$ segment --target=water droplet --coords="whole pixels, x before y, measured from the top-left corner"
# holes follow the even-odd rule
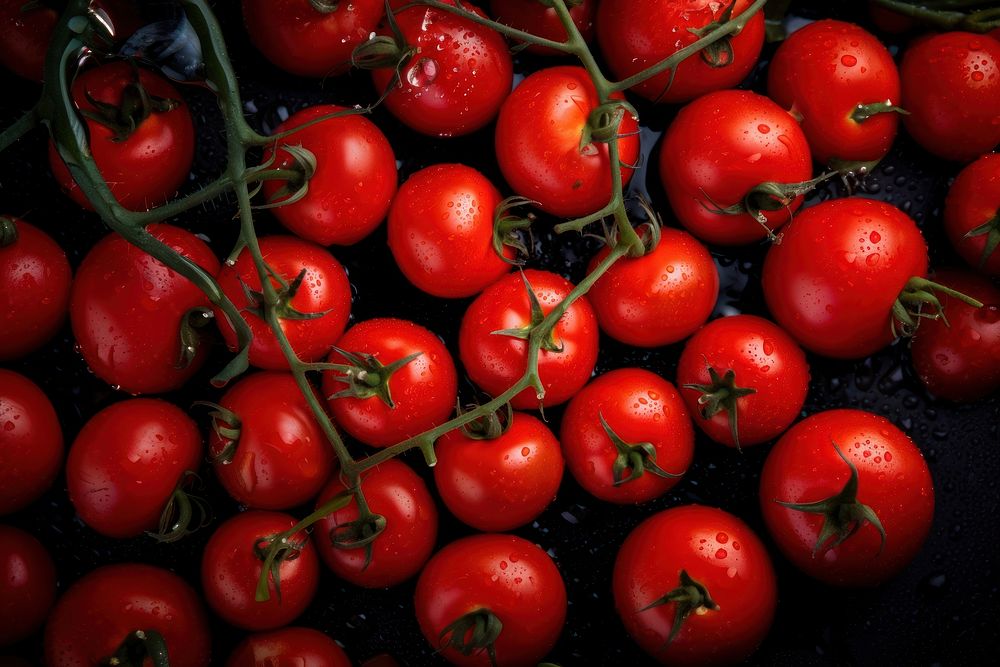
[[[841,57],[840,63],[847,67],[854,67],[857,63],[857,59],[854,55],[846,54]]]

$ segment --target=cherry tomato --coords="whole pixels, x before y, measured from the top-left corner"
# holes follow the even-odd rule
[[[71,325],[81,353],[89,368],[100,378],[115,387],[131,394],[164,392],[178,388],[199,370],[207,358],[207,344],[196,345],[193,352],[182,349],[182,331],[193,332],[205,323],[210,303],[207,296],[189,280],[131,244],[122,236],[112,233],[96,244],[85,257],[77,272],[70,299]],[[155,224],[147,228],[151,235],[214,275],[219,269],[219,262],[207,244],[190,232],[167,224]]]
[[[543,38],[564,43],[568,38],[567,33],[554,8],[545,6],[536,0],[490,0],[491,15],[499,22]],[[598,4],[597,0],[579,0],[575,3],[566,3],[575,25],[587,42],[592,42],[594,27],[594,20]],[[549,56],[560,55],[560,51],[537,45],[528,45],[524,51]]]
[[[424,637],[452,664],[467,666],[485,666],[494,664],[500,667],[536,664],[551,650],[563,628],[567,605],[565,586],[558,570],[548,555],[539,547],[520,537],[500,534],[482,534],[456,540],[433,556],[418,580],[415,598],[416,613]],[[490,645],[476,646],[470,634],[478,618],[485,622],[490,616],[495,620],[486,627],[495,626],[498,619],[502,627]],[[467,645],[472,652],[460,652],[461,645]]]
[[[390,459],[362,473],[361,488],[370,511],[384,520],[384,529],[378,533],[369,548],[346,546],[366,535],[364,527],[354,524],[359,518],[358,506],[353,497],[347,506],[333,512],[317,523],[314,532],[318,552],[325,563],[338,577],[358,586],[369,588],[380,588],[397,585],[418,573],[433,551],[438,528],[438,513],[434,502],[423,480],[407,465],[396,459]],[[321,492],[316,503],[317,508],[347,489],[336,475]]]
[[[494,332],[506,330],[525,332],[534,325],[527,283],[536,297],[541,309],[536,317],[547,314],[566,298],[573,288],[572,284],[554,273],[528,269],[521,275],[508,275],[485,290],[470,306],[463,318],[459,334],[460,359],[469,377],[482,389],[492,396],[498,396],[514,385],[528,369],[528,343],[524,338]],[[516,409],[537,408],[541,402],[548,408],[565,402],[584,386],[591,376],[597,360],[599,332],[593,309],[584,295],[571,304],[552,330],[550,345],[539,350],[537,370],[545,391],[544,397],[538,397],[531,386],[518,394],[509,402]]]
[[[489,180],[475,169],[457,164],[443,164],[426,168],[415,173],[406,181],[393,201],[388,220],[388,243],[398,266],[409,281],[423,291],[436,297],[453,298],[473,296],[509,272],[512,265],[499,257],[493,248],[494,228],[494,213],[501,200],[501,195]],[[514,251],[504,245],[504,257],[514,258]]]
[[[5,621],[0,626],[0,646],[10,645],[28,637],[42,626],[56,597],[56,573],[55,566],[47,550],[35,537],[17,528],[0,525],[0,617]]]
[[[888,8],[879,4],[874,0],[869,0],[868,5],[868,12],[871,19],[880,32],[895,35],[907,33],[919,26],[918,21],[911,17],[895,12]]]
[[[315,171],[309,179],[307,194],[296,202],[279,205],[271,211],[285,227],[298,236],[323,246],[354,244],[372,232],[385,217],[397,186],[397,174],[395,157],[387,139],[375,124],[360,115],[348,115],[317,122],[278,141],[277,157],[269,169],[288,169],[294,167],[297,158],[283,146],[302,147],[315,157]],[[276,128],[275,133],[287,131],[323,116],[346,109],[331,105],[317,105],[299,111]],[[286,181],[266,180],[262,190],[268,201],[281,202],[293,195],[298,187]],[[274,152],[270,148],[264,155],[264,163],[274,158]]]
[[[271,283],[279,294],[279,303],[275,308],[280,326],[300,360],[310,362],[319,361],[343,333],[350,315],[351,303],[351,289],[344,268],[331,254],[321,247],[291,236],[269,236],[260,239],[259,244],[263,258],[272,271],[284,281],[284,286],[272,276]],[[233,265],[224,265],[217,279],[224,292],[242,311],[254,335],[249,355],[250,364],[260,368],[274,370],[285,370],[289,367],[276,337],[260,314],[245,309],[260,310],[259,297],[249,298],[243,286],[259,293],[262,284],[250,252],[244,248]],[[216,309],[216,318],[221,332],[230,348],[235,350],[237,346],[236,333],[220,309]],[[308,316],[303,318],[295,312]]]
[[[722,510],[698,505],[688,505],[662,511],[648,518],[630,533],[621,547],[614,566],[613,587],[616,608],[628,632],[637,643],[660,663],[668,665],[727,665],[741,662],[753,653],[769,631],[777,603],[776,579],[767,550],[752,530],[740,519]]]
[[[768,98],[748,91],[727,90],[708,94],[683,107],[667,130],[660,153],[660,175],[672,208],[679,221],[694,235],[706,242],[727,245],[740,245],[760,240],[787,222],[803,202],[800,194],[790,193],[782,202],[772,194],[754,192],[763,183],[793,184],[802,183],[812,178],[812,159],[805,135],[792,117]]]
[[[0,456],[0,516],[20,510],[36,500],[50,487],[61,468],[63,456],[63,436],[55,410],[47,397],[37,385],[27,378],[12,371],[0,369]]]
[[[496,128],[495,145],[498,163],[505,179],[516,193],[535,201],[539,209],[560,217],[576,217],[596,212],[609,203],[612,194],[609,149],[607,144],[594,140],[581,144],[585,131],[590,131],[590,116],[600,103],[597,92],[585,70],[580,67],[561,66],[541,70],[530,75],[516,87],[501,109]],[[628,166],[636,164],[639,158],[638,120],[626,110],[618,129],[622,181],[627,184],[634,170]],[[624,100],[623,95],[615,93],[612,100]]]
[[[337,643],[325,634],[315,629],[303,627],[286,627],[275,631],[251,635],[238,645],[230,655],[226,663],[227,667],[273,667],[279,665],[294,665],[298,667],[351,667],[351,661]]]
[[[323,374],[323,394],[331,398],[342,392],[348,392],[328,402],[335,421],[353,437],[369,445],[384,447],[397,443],[447,421],[454,409],[457,397],[457,375],[451,355],[438,337],[427,329],[408,321],[389,318],[380,318],[359,323],[350,329],[336,344],[337,349],[347,352],[348,357],[335,350],[329,357],[328,362],[354,366],[354,375],[332,371]]]
[[[965,261],[991,276],[1000,276],[1000,252],[996,252],[996,244],[1000,238],[1000,154],[990,153],[981,157],[963,169],[957,176],[948,193],[944,210],[944,222],[945,230],[952,244]]]
[[[840,409],[814,414],[791,428],[770,451],[761,475],[760,497],[764,519],[775,542],[796,567],[811,576],[831,584],[850,586],[875,586],[902,570],[917,554],[930,529],[934,506],[934,492],[929,470],[919,450],[905,434],[881,416],[857,410]],[[852,476],[856,479],[854,493],[850,489]]]

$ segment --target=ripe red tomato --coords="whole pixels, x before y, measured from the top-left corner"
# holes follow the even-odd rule
[[[621,504],[642,503],[661,496],[676,484],[692,463],[694,452],[694,432],[687,409],[673,384],[652,372],[636,368],[621,368],[601,375],[575,394],[563,417],[560,439],[569,469],[582,487],[600,499]]]
[[[351,661],[337,643],[325,634],[315,629],[303,627],[286,627],[275,631],[251,635],[241,642],[230,655],[226,663],[227,667],[273,667],[279,665],[294,665],[298,667],[351,667]]]
[[[434,447],[439,460],[434,469],[435,484],[443,501],[453,515],[477,530],[499,532],[512,530],[535,519],[554,499],[563,476],[564,462],[559,443],[545,424],[529,414],[514,412],[505,431],[496,438],[472,437],[460,430],[451,431],[441,438]]]
[[[558,570],[549,556],[539,547],[520,537],[501,534],[481,534],[457,540],[439,551],[428,563],[418,580],[415,598],[416,613],[424,637],[452,664],[467,666],[510,666],[536,664],[551,650],[563,628],[567,605],[565,586]],[[483,644],[477,645],[470,633],[478,618],[487,628]]]
[[[963,169],[957,176],[948,193],[944,210],[944,222],[945,230],[952,244],[965,261],[990,276],[1000,276],[1000,252],[995,251],[1000,239],[1000,154],[990,153],[981,157]]]
[[[201,577],[203,593],[210,608],[229,624],[242,629],[255,631],[275,629],[293,622],[310,603],[318,588],[319,566],[315,551],[307,533],[301,531],[288,538],[287,548],[268,575],[268,601],[255,601],[255,593],[262,570],[269,539],[295,526],[298,520],[285,513],[251,510],[234,516],[219,526],[206,545],[202,558]]]
[[[503,176],[516,193],[534,201],[541,210],[562,217],[577,217],[596,212],[609,203],[612,192],[608,144],[595,141],[580,145],[591,114],[599,106],[599,97],[586,71],[580,67],[561,66],[541,70],[530,75],[516,87],[501,109],[496,128],[495,143],[497,158]],[[622,181],[627,184],[634,172],[628,165],[635,165],[639,158],[638,120],[626,110],[618,129]],[[625,100],[621,94],[614,94],[613,100]]]
[[[288,169],[296,166],[296,157],[282,146],[302,147],[315,157],[315,170],[308,182],[308,191],[300,200],[272,208],[273,214],[288,230],[305,239],[324,246],[354,244],[372,232],[385,217],[397,186],[397,174],[395,157],[386,137],[373,122],[359,115],[350,115],[321,121],[300,130],[279,142],[276,159],[269,169]],[[317,105],[299,111],[276,128],[276,133],[290,130],[320,117],[345,109],[334,105]],[[276,180],[266,180],[262,190],[268,201],[279,202],[286,200],[298,190],[299,184]],[[263,156],[265,164],[274,157],[273,149],[268,149]]]
[[[5,216],[0,216],[0,282],[4,287],[0,294],[0,361],[17,359],[35,350],[54,336],[61,326],[67,314],[72,273],[64,251],[49,235],[26,222]]]
[[[1000,42],[986,36],[963,32],[946,32],[915,42],[904,54],[900,70],[902,85],[902,105],[911,114],[903,118],[905,127],[918,143],[934,155],[951,160],[968,162],[994,149],[1000,142]]]
[[[0,524],[0,616],[4,621],[0,626],[0,646],[6,646],[27,638],[42,626],[56,597],[56,569],[51,557],[45,547],[33,536],[17,528]]]
[[[473,296],[510,271],[511,265],[499,257],[493,248],[494,228],[494,213],[501,200],[501,195],[489,180],[475,169],[457,164],[443,164],[429,167],[415,173],[406,181],[393,201],[388,218],[388,243],[398,266],[407,279],[421,290],[437,297],[456,298]],[[516,254],[504,245],[504,257],[513,258]]]
[[[63,456],[63,437],[56,412],[48,398],[37,385],[27,378],[12,371],[0,369],[0,515],[12,513],[25,507],[40,497],[51,485],[61,468]]]
[[[131,394],[164,392],[178,388],[197,372],[207,358],[207,345],[197,345],[194,353],[182,354],[182,330],[203,324],[206,318],[192,309],[208,309],[211,304],[203,292],[185,277],[133,246],[122,236],[112,233],[96,244],[85,257],[77,272],[70,299],[71,325],[81,353],[89,368],[100,378],[115,387]],[[150,234],[214,275],[219,269],[219,262],[207,244],[190,232],[167,224],[155,224],[148,227]]]
[[[216,427],[209,438],[209,450],[216,476],[230,495],[240,503],[254,509],[278,510],[291,508],[309,501],[319,492],[334,467],[334,453],[291,374],[279,372],[262,372],[245,377],[226,392],[219,405],[230,413],[213,413]],[[227,431],[235,428],[239,434],[232,438]]]
[[[810,376],[805,354],[786,332],[767,320],[749,314],[716,319],[696,333],[687,343],[678,361],[677,382],[682,388],[681,394],[694,417],[695,424],[713,440],[728,446],[749,446],[769,441],[784,432],[799,414],[806,398]]]
[[[662,511],[647,519],[631,532],[620,549],[614,567],[613,586],[616,608],[629,634],[647,652],[661,663],[671,665],[726,665],[740,663],[751,654],[765,637],[771,625],[777,601],[776,579],[767,550],[751,529],[740,519],[722,510],[698,505],[688,505]]]
[[[88,114],[86,121],[90,152],[97,167],[114,196],[125,209],[148,210],[171,198],[187,180],[193,160],[195,145],[194,129],[190,113],[179,91],[162,76],[124,61],[116,61],[81,72],[74,81],[72,88],[73,101],[79,110]],[[89,210],[93,208],[56,151],[55,145],[50,142],[49,155],[51,169],[62,189],[79,204]],[[94,101],[113,106],[100,109]],[[91,114],[99,115],[103,119],[97,122]],[[140,94],[140,85],[147,95]]]
[[[536,0],[490,0],[491,15],[499,22],[543,38],[564,43],[568,38],[567,33],[554,8],[545,6]],[[597,0],[577,0],[577,3],[566,3],[575,25],[587,42],[592,42],[594,27],[594,20],[598,4]],[[560,51],[537,45],[528,45],[524,51],[541,55],[560,55]]]
[[[727,245],[739,245],[761,240],[786,223],[802,203],[802,196],[790,193],[783,203],[772,194],[753,192],[763,183],[793,184],[808,181],[812,176],[812,160],[806,138],[798,124],[787,112],[766,97],[742,90],[726,90],[708,94],[685,106],[667,129],[660,153],[660,175],[672,208],[679,221],[694,235],[706,242]],[[730,213],[720,211],[731,207],[742,207]]]
[[[243,17],[251,40],[256,48],[269,60],[281,69],[298,76],[319,77],[341,74],[349,70],[353,48],[366,41],[384,15],[384,0],[352,0],[346,3],[329,0],[242,0]]]
[[[85,575],[59,598],[45,628],[45,664],[51,667],[88,667],[103,664],[116,653],[123,641],[138,631],[159,633],[166,645],[170,667],[206,667],[210,662],[210,639],[208,619],[196,593],[184,580],[167,570],[143,564],[117,564],[102,567]]]
[[[715,305],[719,290],[719,275],[711,255],[706,248],[690,235],[680,230],[664,228],[655,248],[640,258],[621,258],[601,276],[588,293],[602,330],[616,340],[639,347],[657,347],[677,342],[689,336],[709,318]],[[590,262],[588,271],[592,273],[610,252],[610,247],[604,247]]]
[[[901,431],[882,416],[856,410],[840,409],[814,414],[791,428],[770,451],[761,475],[760,497],[765,523],[782,552],[804,573],[833,585],[875,586],[902,570],[918,552],[930,528],[934,506],[934,491],[929,471],[917,446]],[[856,469],[853,493],[851,488],[852,468]],[[799,509],[787,505],[799,503]]]
[[[279,291],[280,300],[277,311],[281,327],[300,360],[310,362],[319,361],[343,333],[350,315],[351,291],[347,276],[341,264],[324,248],[291,236],[271,236],[261,238],[259,242],[263,258],[272,271],[285,282],[282,286],[273,276],[270,283]],[[218,276],[218,282],[224,292],[243,312],[253,334],[249,356],[250,364],[260,368],[274,370],[287,370],[288,365],[277,339],[263,318],[256,311],[259,305],[248,298],[243,286],[259,293],[262,284],[250,252],[244,248],[233,265],[224,265]],[[216,309],[216,318],[221,332],[231,350],[236,350],[237,342],[235,331],[220,309]],[[309,316],[304,319],[296,317],[295,311]]]
[[[598,42],[612,72],[621,80],[650,67],[699,39],[696,32],[721,19],[732,3],[712,0],[601,0],[597,16],[597,32]],[[748,75],[758,59],[764,40],[764,15],[759,10],[740,33],[730,38],[731,53],[720,53],[717,67],[710,64],[704,51],[687,58],[677,68],[672,85],[669,70],[633,87],[633,91],[650,100],[671,103],[688,101],[709,92],[734,87]],[[739,16],[751,4],[751,0],[735,0],[732,16]]]
[[[344,545],[364,538],[374,526],[357,525],[360,513],[353,497],[347,506],[333,512],[315,524],[316,548],[324,562],[341,579],[366,588],[381,588],[396,585],[416,575],[432,553],[437,535],[438,511],[425,483],[410,467],[396,459],[390,459],[362,474],[361,489],[371,512],[383,518],[384,528],[367,547],[363,546],[349,548]],[[339,477],[335,475],[317,497],[316,508],[347,489]]]
[[[485,290],[470,306],[463,318],[459,334],[460,357],[467,374],[479,387],[492,396],[498,396],[515,384],[527,370],[528,341],[512,335],[493,333],[504,330],[525,330],[534,325],[532,307],[526,282],[530,285],[541,307],[534,320],[550,312],[573,290],[573,285],[560,276],[550,272],[528,269],[521,275],[508,275]],[[511,405],[518,409],[537,408],[541,402],[548,408],[565,402],[584,386],[591,376],[597,360],[599,332],[594,311],[584,295],[576,300],[563,315],[552,331],[550,350],[544,347],[539,351],[537,369],[545,392],[544,397],[538,397],[530,386],[511,399]]]
[[[385,99],[385,107],[406,125],[423,134],[445,137],[465,135],[481,128],[491,121],[510,92],[513,78],[513,66],[506,42],[500,34],[491,29],[454,14],[429,7],[414,6],[395,13],[396,23],[408,47],[416,48],[417,52],[400,67],[399,82],[394,84],[395,68],[390,66],[372,70],[372,78],[377,91],[391,90]],[[484,17],[482,11],[468,3],[451,0],[454,4]],[[382,35],[392,35],[387,25],[379,30]]]
[[[447,421],[454,409],[457,397],[457,375],[452,358],[446,347],[434,333],[412,322],[390,318],[379,318],[358,323],[336,342],[337,349],[348,353],[347,357],[336,350],[330,354],[328,362],[353,366],[354,373],[330,371],[323,374],[323,393],[329,398],[330,409],[336,422],[353,437],[369,445],[384,447],[397,443]]]

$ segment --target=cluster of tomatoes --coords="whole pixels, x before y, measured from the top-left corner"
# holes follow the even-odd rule
[[[579,35],[644,104],[683,104],[658,145],[659,175],[677,228],[663,226],[645,203],[648,220],[636,229],[644,252],[621,252],[621,229],[588,261],[585,293],[557,272],[513,266],[531,252],[518,211],[532,207],[554,218],[595,217],[637,172],[643,151],[635,109],[581,65],[543,66],[513,86],[512,44],[486,18],[538,36],[527,48],[543,64],[567,35],[557,9],[537,0],[493,0],[485,10],[451,0],[458,13],[398,0],[242,0],[243,17],[254,45],[278,68],[301,77],[340,76],[352,61],[366,67],[389,112],[412,131],[444,140],[494,127],[496,160],[512,199],[474,167],[432,163],[400,181],[394,148],[374,121],[335,105],[312,105],[284,119],[248,179],[261,183],[254,200],[287,231],[251,239],[222,261],[202,237],[151,215],[147,231],[215,280],[221,294],[237,305],[254,335],[247,357],[256,371],[234,380],[217,401],[188,410],[153,396],[188,386],[210,359],[211,327],[236,351],[238,333],[217,299],[116,233],[95,244],[74,272],[57,242],[24,219],[0,217],[0,362],[28,358],[69,322],[80,355],[97,378],[130,396],[92,415],[66,452],[57,414],[42,390],[24,375],[0,369],[0,516],[36,503],[64,470],[69,501],[88,529],[112,539],[174,542],[200,527],[212,533],[201,556],[200,590],[163,568],[131,563],[98,567],[56,597],[56,566],[43,544],[21,529],[0,525],[0,647],[43,633],[46,665],[106,664],[207,665],[211,653],[206,610],[249,635],[228,658],[228,665],[349,665],[342,648],[322,632],[292,625],[318,595],[321,563],[341,580],[363,588],[393,587],[417,577],[413,608],[430,646],[456,665],[530,665],[546,658],[564,630],[568,596],[560,570],[546,550],[515,534],[549,507],[568,469],[579,487],[601,501],[625,505],[651,503],[682,482],[695,457],[695,431],[734,450],[773,442],[760,476],[760,508],[772,542],[797,569],[834,586],[875,586],[901,571],[917,554],[931,526],[935,490],[920,450],[889,419],[861,410],[833,409],[800,419],[811,379],[806,354],[860,360],[907,335],[914,369],[931,394],[948,401],[975,401],[1000,387],[1000,213],[1000,73],[1000,42],[992,35],[950,32],[917,36],[897,62],[878,38],[857,25],[827,19],[810,23],[785,39],[768,67],[767,96],[735,88],[756,66],[766,31],[759,11],[732,35],[653,77],[640,73],[751,8],[752,3],[611,0],[566,2]],[[622,541],[609,585],[628,635],[663,664],[729,664],[748,658],[768,633],[778,601],[775,571],[766,545],[743,520],[721,509],[689,504],[652,513]],[[92,157],[117,201],[132,212],[155,209],[183,190],[195,156],[195,125],[182,89],[143,63],[113,59],[81,69],[72,86],[73,102],[87,126]],[[929,271],[928,248],[916,223],[901,209],[864,197],[837,198],[799,210],[809,190],[840,173],[862,178],[892,147],[900,123],[933,156],[962,165],[943,209],[946,233],[969,268]],[[353,246],[384,223],[392,257],[405,279],[430,298],[467,300],[454,349],[421,324],[391,316],[352,322],[352,283],[328,246]],[[506,407],[433,437],[433,483],[396,457],[361,472],[361,495],[352,494],[323,425],[333,423],[355,452],[377,452],[447,424],[460,403],[460,371],[488,398],[523,385]],[[771,242],[761,275],[771,320],[747,313],[711,320],[721,286],[712,248]],[[0,6],[6,65],[22,77],[41,78],[40,49],[56,15],[18,0]],[[683,344],[673,379],[636,366],[597,375],[602,336],[642,350]],[[211,476],[243,510],[210,527],[195,484],[206,457]],[[50,169],[63,190],[86,209],[93,207],[52,143]],[[451,515],[479,532],[438,548],[439,500]],[[119,27],[140,24],[129,4],[99,0],[94,9]],[[200,408],[211,422],[206,445],[194,415]],[[557,437],[544,417],[563,404]],[[271,284],[262,283],[254,252],[266,261]],[[544,329],[546,315],[562,308],[555,327]],[[316,511],[302,522],[292,513],[306,506]]]

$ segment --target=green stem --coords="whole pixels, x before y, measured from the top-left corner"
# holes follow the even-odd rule
[[[1000,8],[993,3],[980,0],[941,2],[923,1],[918,4],[899,0],[874,0],[875,4],[907,17],[915,19],[924,24],[947,30],[964,30],[984,33],[1000,27]],[[975,11],[962,11],[978,8],[982,8]]]
[[[4,130],[0,136],[0,151],[3,151],[37,126],[41,120],[36,106],[29,110],[10,126]]]

